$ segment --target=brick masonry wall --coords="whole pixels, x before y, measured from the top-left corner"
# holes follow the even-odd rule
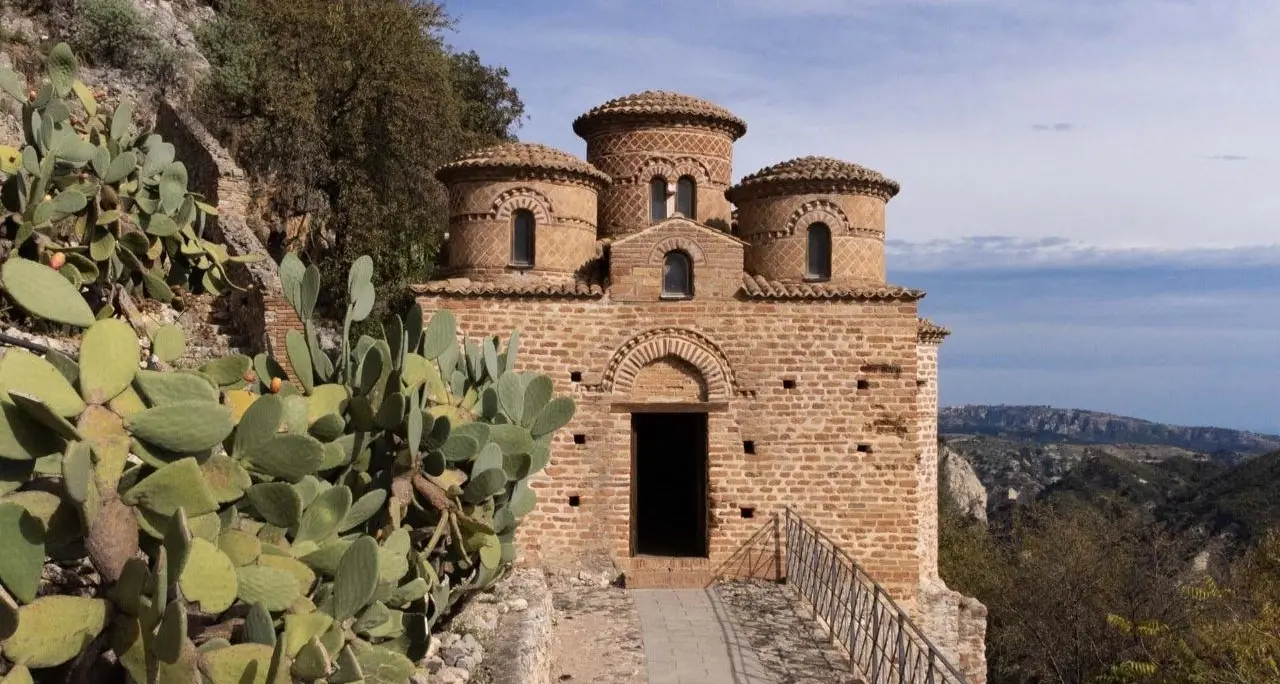
[[[450,275],[473,277],[498,274],[517,270],[511,264],[513,212],[519,209],[531,210],[535,218],[535,264],[528,272],[536,275],[573,273],[596,254],[597,191],[594,187],[581,183],[518,179],[500,182],[494,181],[458,183],[450,188],[450,238],[448,242],[448,271]]]
[[[939,344],[921,341],[917,349],[918,417],[917,421],[918,439],[921,453],[918,474],[918,518],[920,522],[918,550],[920,561],[921,581],[938,578],[938,500],[937,495],[938,477],[937,422],[938,407],[937,364]]]
[[[614,182],[600,195],[600,232],[602,236],[620,236],[650,225],[650,181],[656,177],[665,178],[670,192],[675,192],[677,180],[683,175],[693,178],[696,185],[696,213],[698,221],[722,223],[727,229],[731,216],[731,206],[723,194],[732,182],[732,137],[728,131],[715,128],[675,124],[663,126],[650,123],[631,125],[621,123],[605,127],[587,138],[587,161],[610,176]]]
[[[610,301],[623,302],[652,302],[660,299],[664,258],[669,251],[678,250],[689,255],[693,263],[695,301],[732,301],[742,284],[743,243],[730,235],[681,218],[675,218],[614,242],[610,247]]]
[[[857,195],[825,195],[802,194],[766,197],[743,202],[739,207],[738,234],[749,243],[745,268],[749,271],[781,282],[798,282],[804,280],[807,270],[807,229],[812,223],[823,222],[830,228],[832,243],[832,265],[831,282],[836,283],[864,280],[883,282],[885,278],[884,244],[885,234],[885,202],[879,198]]]
[[[792,505],[861,561],[897,598],[913,599],[919,584],[918,440],[916,390],[916,306],[914,302],[769,302],[725,300],[699,294],[690,302],[420,297],[426,315],[440,307],[453,310],[465,335],[500,334],[519,327],[522,336],[519,367],[550,374],[558,392],[573,395],[579,404],[575,419],[556,437],[551,464],[535,483],[540,503],[522,528],[521,547],[528,559],[563,565],[594,552],[607,552],[624,571],[635,565],[630,554],[631,438],[629,403],[662,399],[674,382],[669,351],[701,374],[709,404],[709,566],[722,565],[786,505]],[[863,367],[899,367],[900,373],[863,372]],[[667,369],[640,370],[666,357]],[[743,518],[742,508],[754,508],[752,519]],[[745,441],[753,442],[754,454],[745,453]],[[584,435],[585,444],[574,444],[573,435]]]
[[[908,610],[934,643],[969,680],[971,684],[984,684],[986,679],[985,639],[987,610],[980,602],[948,588],[938,575],[938,461],[937,438],[938,390],[938,361],[939,341],[921,340],[917,348],[918,421],[917,426],[921,455],[918,473],[918,508],[919,534],[917,551],[920,561],[920,590],[917,600],[908,605]]]

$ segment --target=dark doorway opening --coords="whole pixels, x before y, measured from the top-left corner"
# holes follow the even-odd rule
[[[634,413],[632,417],[632,532],[633,552],[638,555],[706,557],[708,552],[707,537],[707,413]]]

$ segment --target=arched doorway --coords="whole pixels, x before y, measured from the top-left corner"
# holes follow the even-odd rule
[[[631,418],[631,474],[630,551],[632,556],[709,557],[709,412],[726,410],[733,379],[724,355],[712,342],[694,331],[679,329],[664,329],[645,332],[618,349],[605,373],[605,384]]]

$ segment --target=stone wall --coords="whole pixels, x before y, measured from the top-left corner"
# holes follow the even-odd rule
[[[938,368],[937,363],[938,343],[922,340],[917,347],[917,377],[919,418],[917,424],[920,455],[918,474],[918,516],[919,524],[918,551],[920,558],[920,574],[922,582],[938,577],[938,499],[937,495],[938,471],[937,428],[938,395],[937,378]]]
[[[218,207],[218,217],[206,226],[207,235],[226,244],[230,255],[265,254],[266,248],[246,223],[250,199],[250,187],[246,173],[237,166],[228,153],[193,115],[169,101],[161,101],[157,109],[156,131],[175,146],[177,157],[187,166],[190,190],[202,194],[207,202]],[[229,275],[237,285],[247,288],[247,292],[229,291],[222,294],[222,309],[228,312],[243,342],[241,352],[256,353],[271,350],[282,363],[287,363],[284,353],[284,335],[289,328],[300,329],[302,324],[283,298],[277,265],[268,258],[251,264],[231,264]]]
[[[987,621],[987,608],[976,599],[968,597],[950,589],[939,578],[921,584],[919,595],[912,608],[913,618],[934,644],[959,671],[966,676],[970,684],[984,684],[987,680],[987,666],[985,654],[985,641]]]

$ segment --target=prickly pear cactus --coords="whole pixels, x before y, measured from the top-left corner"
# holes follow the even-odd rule
[[[132,103],[125,101],[113,110],[99,103],[95,94],[76,77],[78,63],[65,42],[54,47],[46,59],[47,83],[26,87],[18,73],[0,67],[0,92],[21,103],[25,137],[20,147],[0,144],[0,174],[5,178],[0,195],[0,227],[13,246],[0,279],[9,296],[30,315],[84,327],[93,321],[78,314],[57,316],[72,304],[49,301],[41,288],[24,280],[31,266],[8,266],[14,260],[31,260],[50,266],[78,291],[87,287],[97,310],[110,306],[111,288],[118,284],[137,295],[168,302],[174,299],[174,290],[201,290],[214,293],[233,286],[226,269],[230,262],[257,260],[261,255],[231,256],[223,245],[204,238],[205,220],[217,210],[188,189],[188,171],[175,157],[175,147],[156,134],[135,130]]]
[[[290,255],[280,264],[287,297],[305,323],[305,331],[289,333],[285,353],[301,382],[292,383],[272,356],[215,358],[196,370],[157,371],[140,368],[138,343],[128,325],[113,319],[93,321],[84,333],[78,359],[8,349],[0,360],[0,651],[11,668],[3,681],[95,681],[122,667],[135,682],[236,684],[300,681],[388,683],[408,682],[429,643],[432,627],[466,594],[490,585],[511,566],[515,529],[536,503],[528,479],[548,463],[551,437],[575,414],[572,399],[554,396],[549,377],[515,370],[517,336],[460,341],[451,313],[437,310],[426,323],[417,305],[388,323],[383,340],[365,336],[331,354],[320,348],[311,317],[320,287],[318,271]],[[76,595],[57,595],[41,576],[46,564],[86,558],[99,579]],[[351,267],[346,328],[367,316],[374,298],[371,261],[364,256]],[[181,338],[164,329],[153,334],[153,353],[175,358],[182,353]]]

